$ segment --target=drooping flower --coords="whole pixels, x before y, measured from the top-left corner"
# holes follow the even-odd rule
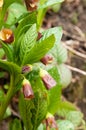
[[[37,9],[37,4],[38,0],[25,0],[25,3],[28,11],[33,11]]]
[[[48,72],[42,69],[40,69],[40,76],[45,86],[48,90],[54,87],[54,85],[55,87],[57,83],[56,82]]]
[[[30,82],[26,79],[24,79],[23,82],[23,92],[24,96],[26,99],[30,99],[34,98],[34,93],[31,86]]]
[[[46,129],[50,130],[48,129],[50,128],[55,128],[53,129],[58,130],[58,128],[57,124],[55,120],[55,118],[52,114],[48,113],[46,117],[46,121],[45,119],[46,123]]]
[[[40,38],[41,40],[42,35],[43,36],[39,31],[38,33],[37,42]]]
[[[49,55],[45,55],[40,61],[44,64],[46,65],[52,63],[53,59],[53,57]]]
[[[28,64],[22,67],[22,73],[25,74],[26,74],[32,71],[32,67],[33,69],[32,65]]]
[[[0,39],[6,43],[10,43],[9,44],[14,41],[14,36],[12,30],[8,29],[4,28],[6,29],[2,29],[0,32]]]

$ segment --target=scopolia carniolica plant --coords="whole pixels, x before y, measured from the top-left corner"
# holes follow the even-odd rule
[[[71,73],[68,69],[64,63],[67,58],[67,51],[60,42],[62,35],[62,31],[61,27],[55,27],[47,30],[41,31],[40,30],[41,23],[45,12],[46,12],[47,8],[53,5],[63,1],[64,0],[39,0],[41,1],[35,0],[24,0],[26,1],[18,0],[1,0],[0,3],[0,68],[2,68],[0,73],[0,77],[4,78],[4,72],[8,72],[10,76],[10,81],[8,85],[8,89],[4,92],[4,85],[0,89],[0,122],[6,117],[5,115],[12,99],[18,93],[19,103],[19,110],[20,116],[15,118],[11,121],[9,126],[9,130],[64,130],[73,130],[82,123],[82,114],[78,111],[77,111],[75,106],[70,103],[66,101],[61,101],[61,92],[62,88],[67,86],[70,82],[71,77]],[[78,119],[76,120],[76,115]],[[56,117],[53,116],[56,114]]]

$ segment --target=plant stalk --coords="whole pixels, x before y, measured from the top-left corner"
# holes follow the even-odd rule
[[[2,121],[7,108],[14,94],[14,84],[13,86],[14,82],[14,77],[12,75],[10,78],[10,87],[5,98],[4,102],[1,104],[0,109],[0,123]]]

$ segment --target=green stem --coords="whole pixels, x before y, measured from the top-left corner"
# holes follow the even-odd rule
[[[0,108],[0,123],[2,121],[7,108],[14,94],[14,85],[13,87],[14,81],[14,77],[12,75],[10,78],[10,87],[5,98],[5,99]]]

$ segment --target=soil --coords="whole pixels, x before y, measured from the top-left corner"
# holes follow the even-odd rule
[[[81,0],[81,1],[69,3],[63,3],[60,10],[56,13],[49,9],[45,17],[43,24],[43,28],[49,28],[57,26],[62,26],[63,30],[63,34],[62,41],[67,46],[74,49],[75,50],[86,56],[86,0]],[[72,82],[67,88],[63,90],[63,94],[66,99],[76,104],[83,113],[84,115],[85,120],[86,118],[86,75],[81,74],[74,71],[72,71],[73,77]],[[66,64],[84,71],[85,73],[86,69],[86,58],[82,58],[79,56],[75,55],[69,51],[69,56],[68,60]],[[0,127],[0,130],[8,130],[8,125],[6,125],[9,120],[15,116],[17,117],[19,116],[17,112],[16,114],[14,110],[13,113],[12,111],[13,115],[9,118],[3,121]],[[12,100],[15,100],[15,104],[12,103],[12,108],[16,110],[17,108],[15,107],[18,102],[16,97]],[[4,81],[2,80],[0,80],[0,86]],[[6,82],[7,79],[5,79],[5,82]],[[74,0],[76,1],[78,0]]]

